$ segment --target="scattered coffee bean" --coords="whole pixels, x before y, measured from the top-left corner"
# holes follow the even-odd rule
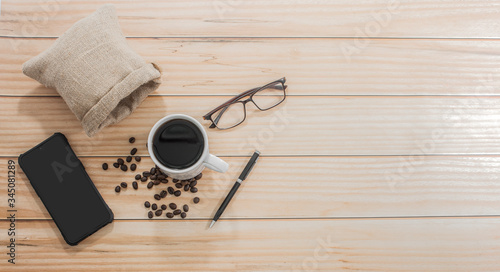
[[[156,180],[157,178],[157,176],[153,174],[153,175],[150,176],[151,181],[152,180]]]
[[[193,181],[191,181],[189,185],[191,186],[189,187],[195,187],[197,185],[197,181],[195,180]]]
[[[189,207],[186,203],[184,206],[183,204],[183,210],[184,212],[188,212],[189,211]]]
[[[199,197],[195,197],[193,200],[193,201],[195,204],[199,203],[200,199]]]
[[[169,194],[174,194],[174,190],[175,191],[173,187],[168,187],[167,190]]]
[[[198,180],[202,178],[202,173],[199,174],[193,179]]]
[[[148,213],[148,218],[151,219],[153,218],[153,213],[154,212],[150,211]]]
[[[140,180],[141,179],[141,175],[139,174],[138,173],[135,177],[135,180]],[[132,168],[132,167],[131,166],[131,168]]]
[[[156,210],[155,213],[156,216],[161,216],[161,215],[163,211],[160,209],[158,210]]]
[[[138,188],[138,183],[135,181],[133,181],[132,184],[133,187],[136,191]]]
[[[120,186],[116,186],[115,188],[115,192],[117,192],[117,193],[121,191],[121,187]]]
[[[144,206],[147,208],[149,208],[151,205],[149,201],[145,201]]]
[[[166,212],[166,217],[171,218],[175,217],[174,216],[174,214],[170,212],[168,212],[167,214]]]
[[[116,168],[119,168],[121,166],[119,164],[115,162],[114,164],[113,162],[113,166]]]
[[[147,181],[147,177],[141,177],[141,182],[143,182]]]
[[[178,183],[180,181],[177,179],[173,179],[173,181],[172,179],[173,183]]]
[[[156,203],[153,203],[151,207],[153,211],[154,210],[158,210],[156,209],[158,208]]]
[[[120,185],[122,188],[127,188],[127,183],[125,182],[121,182]]]
[[[170,202],[169,207],[173,210],[177,209],[177,205],[175,203],[171,203]]]
[[[132,163],[130,167],[131,171],[135,171],[137,167],[137,165],[133,163],[133,165]]]
[[[135,137],[131,137],[130,139],[129,137],[129,143],[134,143],[135,141]]]
[[[131,162],[132,160],[132,156],[127,156],[126,158],[126,162]]]
[[[142,173],[144,177],[148,177],[152,174],[150,172],[146,171],[145,171]]]
[[[159,185],[161,182],[159,180],[155,180],[153,181],[154,185]]]
[[[167,184],[168,183],[168,179],[161,179],[161,183]]]
[[[190,190],[190,192],[195,193],[199,190],[195,187],[192,187]]]
[[[142,161],[141,160],[141,157],[139,156],[135,156],[135,160],[138,162]]]
[[[167,191],[163,190],[160,192],[160,194],[161,198],[165,198],[167,195]]]
[[[122,166],[121,164],[121,170],[123,171],[127,171],[128,169],[127,165],[123,164]]]
[[[153,182],[150,181],[147,185],[147,188],[150,189],[153,187]]]
[[[105,170],[109,169],[108,168],[108,164],[107,163],[103,163],[102,165],[102,169]]]
[[[117,162],[119,165],[123,165],[124,164],[124,160],[121,158],[120,157],[117,161]]]
[[[184,187],[184,191],[189,191],[190,187],[189,183],[188,185],[187,183]]]
[[[181,214],[181,210],[179,209],[177,209],[173,211],[174,216],[175,215],[177,215]]]
[[[167,208],[168,207],[164,204],[162,204],[161,207],[162,210],[166,210]]]
[[[160,200],[161,198],[162,197],[158,194],[155,194],[154,197],[156,200]]]
[[[175,196],[177,197],[181,195],[181,191],[180,190],[176,190],[174,193]]]
[[[156,177],[161,180],[167,179],[166,178],[166,176],[162,174],[161,174]]]
[[[184,218],[188,215],[184,212],[181,213],[181,218]]]
[[[137,152],[137,148],[133,148],[130,152],[131,155],[135,155]]]
[[[154,167],[150,169],[151,176],[152,174],[153,176],[156,172],[156,168]]]
[[[182,188],[183,187],[181,183],[176,183],[175,186],[177,188]]]

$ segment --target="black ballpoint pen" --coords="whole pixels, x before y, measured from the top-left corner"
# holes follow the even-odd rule
[[[237,191],[243,180],[245,180],[249,173],[251,171],[255,164],[260,154],[260,152],[259,151],[255,151],[251,158],[240,175],[238,179],[235,183],[230,191],[217,211],[211,223],[209,228],[211,228],[220,217],[231,200]]]

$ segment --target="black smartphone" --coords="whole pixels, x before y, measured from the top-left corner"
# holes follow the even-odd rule
[[[77,158],[65,136],[61,133],[56,133],[30,150],[19,156],[19,164],[56,224],[66,242],[70,245],[75,245],[104,226],[113,221],[113,214],[88,175],[81,161]]]

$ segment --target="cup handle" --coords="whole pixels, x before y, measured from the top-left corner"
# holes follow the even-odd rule
[[[210,153],[207,159],[204,163],[205,166],[215,171],[223,173],[227,171],[229,166],[226,162],[219,158],[211,154]]]

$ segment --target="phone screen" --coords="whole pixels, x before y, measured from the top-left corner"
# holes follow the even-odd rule
[[[107,205],[104,201],[86,172],[84,167],[80,161],[75,155],[64,135],[56,133],[41,144],[20,156],[20,165],[28,177],[31,183],[68,243],[74,245],[112,220],[112,214]]]

